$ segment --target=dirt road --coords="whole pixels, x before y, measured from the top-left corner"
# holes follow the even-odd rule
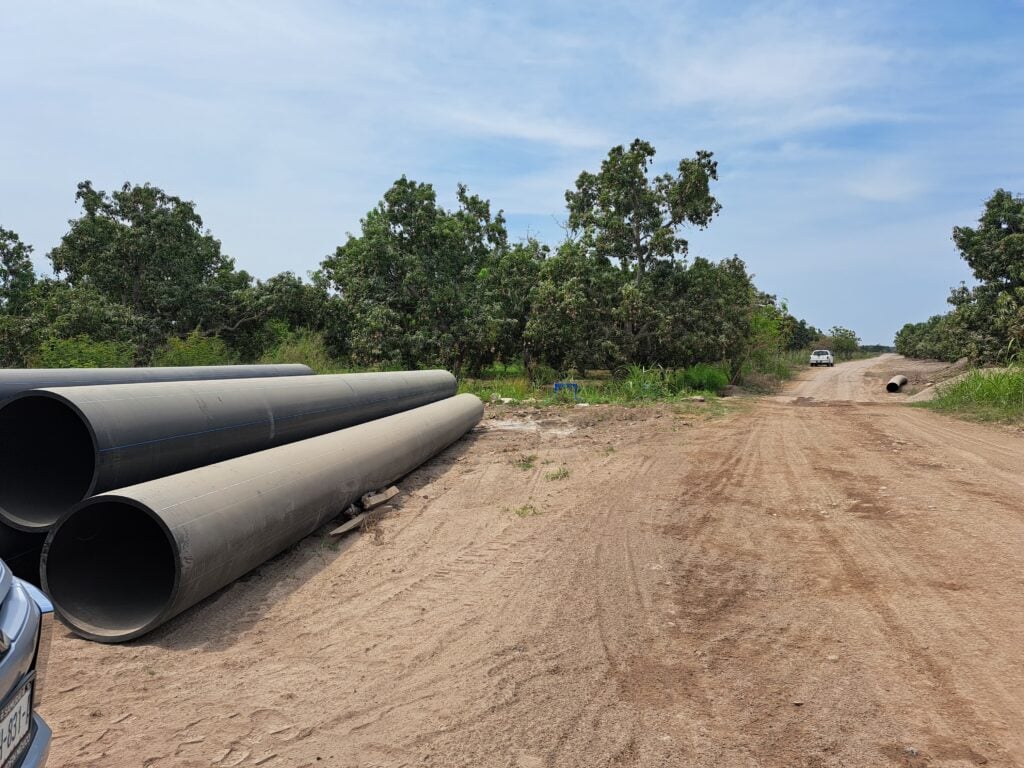
[[[698,409],[593,407],[568,410],[496,409],[478,432],[402,483],[401,503],[377,527],[336,549],[315,536],[140,642],[103,647],[62,634],[56,639],[45,713],[57,733],[52,759],[55,766],[580,766],[1024,766],[1024,439],[1009,431],[967,424],[908,407],[879,390],[899,359],[888,357],[808,372],[782,396],[733,405],[725,416],[705,419]]]

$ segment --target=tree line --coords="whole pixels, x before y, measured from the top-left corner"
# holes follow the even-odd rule
[[[442,367],[472,375],[497,362],[520,364],[529,372],[577,373],[628,365],[680,368],[700,363],[720,364],[734,381],[787,351],[832,345],[841,356],[856,352],[857,334],[839,327],[826,334],[790,313],[785,303],[757,288],[743,261],[736,256],[719,261],[689,257],[685,229],[707,227],[722,207],[711,190],[718,164],[706,150],[680,161],[671,172],[653,175],[655,148],[640,139],[611,149],[597,172],[582,172],[566,196],[566,238],[554,248],[533,238],[511,243],[503,214],[460,184],[454,209],[442,207],[432,185],[400,177],[361,221],[360,233],[350,235],[306,280],[288,271],[262,281],[237,268],[205,226],[193,204],[150,184],[128,184],[109,194],[83,180],[75,193],[82,212],[48,256],[53,276],[35,274],[30,247],[13,231],[0,228],[0,366],[199,364],[269,360],[299,339],[339,366],[386,368]]]
[[[952,361],[965,357],[976,363],[1007,363],[1016,359],[1024,342],[1024,197],[1000,188],[987,200],[976,227],[954,227],[952,238],[978,283],[971,287],[963,283],[952,290],[948,300],[953,308],[945,314],[934,316],[923,322],[907,323],[898,333],[895,340],[897,351],[907,356]]]

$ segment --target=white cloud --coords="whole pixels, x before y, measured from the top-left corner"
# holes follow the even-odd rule
[[[460,133],[479,136],[518,139],[561,147],[576,148],[609,147],[612,141],[605,133],[562,119],[502,109],[446,107],[434,107],[431,112],[437,124]]]
[[[866,166],[853,172],[844,185],[848,193],[867,202],[906,203],[916,199],[928,190],[928,184],[921,173],[907,157],[892,157],[872,162]]]

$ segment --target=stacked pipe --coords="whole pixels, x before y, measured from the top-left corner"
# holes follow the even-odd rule
[[[120,384],[136,382],[155,382],[310,376],[315,372],[307,366],[299,364],[281,364],[277,365],[243,365],[122,368],[0,369],[0,408],[20,393],[39,388]],[[36,530],[25,530],[13,527],[0,520],[0,556],[16,575],[34,583],[39,583],[39,563],[45,534]],[[0,422],[0,460],[5,449],[10,452],[13,441],[6,436]]]
[[[65,622],[82,637],[116,643],[144,634],[317,529],[363,494],[397,480],[468,432],[482,418],[483,404],[472,395],[455,396],[455,379],[444,370],[255,380],[201,381],[44,388],[18,394],[0,409],[0,516],[20,535],[44,537],[40,565],[42,583]]]

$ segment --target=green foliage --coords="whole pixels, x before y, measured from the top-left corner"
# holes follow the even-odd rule
[[[332,356],[324,334],[301,330],[284,335],[280,341],[259,359],[260,364],[305,364],[319,374],[348,372],[352,368]]]
[[[590,368],[605,366],[618,355],[613,339],[613,316],[619,275],[607,260],[591,254],[574,242],[566,242],[556,255],[541,264],[539,280],[530,297],[533,310],[525,326],[524,336],[526,345],[542,360],[555,369],[564,371],[571,369],[583,372]]]
[[[543,263],[550,256],[548,247],[531,238],[524,242],[507,249],[495,249],[490,265],[480,272],[481,288],[491,296],[500,309],[496,318],[498,335],[495,344],[497,356],[507,361],[520,360],[527,369],[533,365],[533,352],[525,337],[526,326],[533,312],[533,291],[538,282]]]
[[[679,234],[679,228],[685,224],[705,228],[722,207],[710,193],[710,182],[717,179],[717,165],[711,152],[698,151],[693,158],[680,160],[675,174],[667,173],[650,178],[655,152],[650,143],[636,138],[627,149],[621,145],[612,148],[596,174],[585,171],[577,178],[575,189],[566,193],[570,228],[581,236],[586,248],[618,262],[622,270],[633,275],[638,280],[659,260],[686,255],[688,244]]]
[[[30,361],[31,367],[50,368],[115,367],[131,367],[134,363],[134,351],[131,345],[115,341],[98,341],[84,335],[71,338],[49,338],[42,342]]]
[[[513,462],[514,466],[524,471],[531,469],[534,467],[537,456],[534,454],[521,456]]]
[[[453,210],[439,205],[433,187],[401,177],[348,238],[307,280],[287,271],[261,281],[238,269],[203,223],[194,204],[149,184],[127,183],[109,195],[83,180],[75,196],[82,210],[50,257],[56,278],[39,280],[32,271],[31,250],[12,232],[0,229],[0,365],[25,365],[39,358],[86,359],[96,343],[95,358],[122,356],[163,365],[239,362],[302,362],[319,371],[443,367],[465,376],[459,388],[481,395],[572,403],[572,393],[554,394],[551,383],[576,379],[592,401],[632,402],[724,387],[723,380],[780,367],[779,356],[818,331],[789,314],[785,305],[758,291],[742,259],[687,261],[686,227],[706,228],[721,208],[711,191],[718,169],[711,152],[699,151],[667,173],[654,175],[654,146],[640,140],[611,149],[597,173],[583,172],[567,195],[569,237],[554,249],[533,239],[509,245],[503,214],[459,185]],[[614,381],[587,379],[588,371],[626,370]]]
[[[154,353],[151,362],[152,366],[188,366],[229,365],[237,362],[224,341],[216,337],[204,336],[196,330],[184,338],[170,337],[165,345]]]
[[[515,509],[514,512],[517,516],[523,518],[535,516],[541,514],[537,507],[531,504],[525,504]]]
[[[127,307],[133,314],[151,317],[162,337],[177,328],[209,325],[230,305],[231,292],[245,288],[251,280],[247,274],[234,271],[233,261],[220,253],[220,243],[203,230],[203,223],[193,204],[148,184],[142,186],[127,184],[110,195],[95,189],[88,180],[79,184],[76,199],[83,206],[83,216],[70,222],[70,230],[49,254],[55,274],[72,287],[89,287],[110,302]]]
[[[553,368],[544,364],[535,364],[530,372],[530,379],[534,384],[545,385],[551,385],[563,377]]]
[[[497,290],[482,277],[508,245],[503,214],[491,215],[489,203],[458,187],[458,209],[450,212],[438,205],[432,186],[401,178],[388,190],[380,204],[363,218],[361,235],[352,237],[323,263],[324,273],[344,296],[352,315],[351,353],[358,365],[396,365],[409,368],[437,364],[459,373],[464,367],[476,372],[493,360],[505,323]]]
[[[904,325],[895,337],[895,348],[898,353],[912,358],[927,359],[934,359],[951,362],[963,356],[965,347],[963,335],[957,324],[957,316],[952,314],[934,316],[921,323],[909,323]]]
[[[23,243],[15,232],[0,227],[0,314],[17,315],[23,312],[28,301],[30,293],[36,281],[36,277],[31,260],[32,247]]]
[[[830,336],[826,344],[832,351],[836,359],[850,359],[858,352],[860,340],[854,331],[838,326],[834,326],[830,331]]]
[[[329,293],[327,279],[320,273],[314,273],[310,283],[290,272],[284,272],[233,293],[232,305],[226,314],[221,334],[241,360],[255,361],[283,342],[290,333],[303,330],[322,334],[326,347],[333,357],[342,357],[347,353],[348,319],[347,307],[341,297]]]
[[[984,421],[1019,421],[1024,419],[1024,367],[1012,366],[1002,370],[973,370],[961,378],[939,386],[935,399],[921,405],[934,409]]]
[[[1006,362],[1016,358],[1024,342],[1024,197],[999,188],[987,201],[977,227],[954,227],[953,240],[979,283],[970,288],[963,284],[953,289],[948,300],[954,309],[946,315],[933,317],[926,322],[905,325],[896,337],[897,351],[911,356],[953,360],[966,356],[977,362]]]
[[[728,384],[728,374],[720,368],[709,364],[700,363],[683,371],[682,382],[682,388],[697,391],[704,391],[718,393],[722,392]]]
[[[571,473],[569,469],[564,467],[561,467],[551,472],[545,473],[545,478],[550,481],[553,481],[565,479],[569,477]]]
[[[784,323],[784,332],[787,340],[786,351],[809,351],[818,339],[824,335],[821,331],[803,320],[799,320],[786,312]]]

